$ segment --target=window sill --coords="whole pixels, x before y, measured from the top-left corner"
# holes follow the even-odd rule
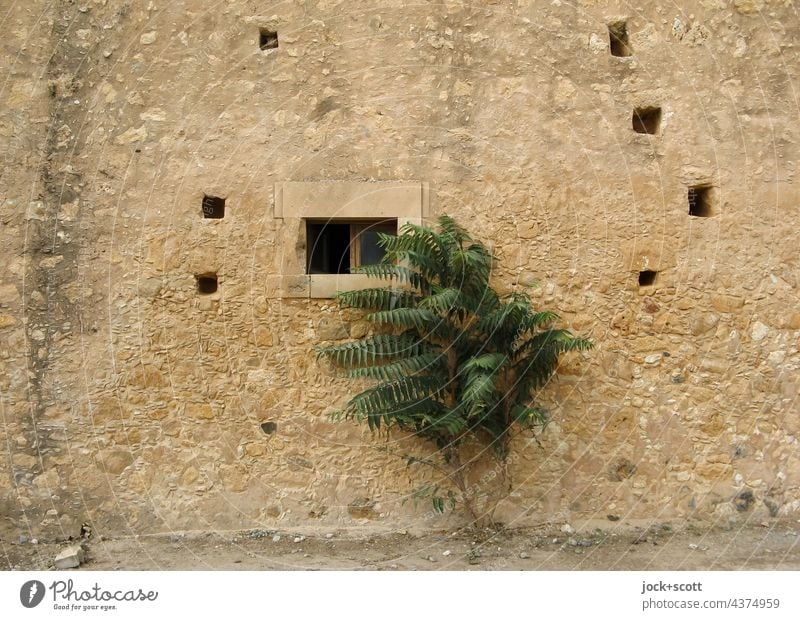
[[[358,290],[366,288],[384,287],[390,285],[390,281],[371,278],[363,274],[315,274],[311,275],[298,275],[276,276],[270,279],[268,293],[273,297],[291,299],[331,299],[339,292]]]

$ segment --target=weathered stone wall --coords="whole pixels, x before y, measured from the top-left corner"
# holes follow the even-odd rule
[[[84,521],[113,534],[195,528],[349,526],[434,528],[459,522],[457,516],[430,518],[427,504],[402,503],[421,475],[387,452],[423,454],[429,448],[396,434],[381,444],[359,427],[329,422],[325,414],[353,388],[315,363],[313,344],[364,334],[364,323],[341,314],[330,301],[291,298],[273,285],[287,253],[304,253],[301,231],[273,216],[273,186],[284,181],[413,180],[430,184],[430,211],[454,215],[501,257],[498,288],[530,291],[544,307],[561,310],[566,326],[595,340],[595,351],[568,359],[558,379],[540,395],[555,419],[538,444],[519,440],[511,467],[513,489],[495,515],[510,524],[617,517],[625,519],[744,518],[792,514],[800,508],[798,301],[797,82],[800,21],[791,1],[748,0],[629,4],[599,1],[394,2],[315,0],[269,4],[254,2],[84,0],[6,4],[0,97],[0,142],[4,163],[0,240],[8,258],[0,282],[0,480],[0,532],[75,536]],[[607,24],[626,19],[633,55],[622,59],[609,54]],[[712,217],[688,216],[687,186],[712,185]],[[662,108],[657,135],[634,133],[631,114],[636,106]],[[224,220],[202,219],[203,194],[227,198]],[[198,296],[194,275],[216,272],[219,292]],[[261,27],[278,31],[279,49],[259,50]],[[639,287],[641,270],[658,271],[654,285]],[[490,488],[491,466],[473,482]],[[260,427],[265,421],[278,425],[269,436]]]

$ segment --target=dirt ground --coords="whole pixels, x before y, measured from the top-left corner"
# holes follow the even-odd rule
[[[724,528],[692,525],[679,528],[665,524],[634,528],[614,527],[570,531],[552,527],[523,531],[466,531],[416,536],[403,532],[363,537],[339,531],[312,536],[267,530],[206,533],[178,533],[107,540],[91,538],[86,541],[87,561],[80,570],[570,570],[800,570],[800,522],[793,520]],[[70,543],[36,543],[3,540],[0,549],[3,570],[52,570],[54,556]]]

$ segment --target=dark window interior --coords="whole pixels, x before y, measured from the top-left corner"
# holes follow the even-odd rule
[[[307,225],[307,273],[312,274],[349,274],[352,267],[378,263],[385,255],[384,249],[378,245],[378,233],[397,234],[397,220],[374,220],[346,221],[336,220],[320,221],[308,220]]]
[[[688,199],[689,215],[697,217],[709,217],[712,215],[711,196],[711,188],[707,186],[697,186],[688,188]]]
[[[638,281],[640,286],[650,286],[654,284],[656,279],[657,272],[650,270],[639,271],[639,276]]]
[[[272,31],[264,29],[260,29],[259,44],[261,50],[275,49],[278,48],[278,34],[276,31]]]
[[[200,294],[211,294],[216,292],[218,287],[217,274],[204,274],[196,276],[197,289]]]
[[[661,117],[661,108],[657,107],[649,107],[645,108],[636,108],[633,113],[632,120],[632,127],[635,132],[645,134],[655,134],[659,132]]]
[[[390,232],[385,230],[381,230],[376,226],[366,228],[361,231],[358,237],[360,254],[359,261],[360,265],[378,264],[385,255],[385,251],[378,243],[378,232]]]
[[[349,273],[350,265],[350,224],[342,224],[309,222],[307,226],[308,252],[308,273],[313,274],[342,274]]]
[[[203,217],[209,219],[221,219],[224,217],[225,203],[225,199],[219,197],[204,195],[202,202],[202,207]]]
[[[632,55],[632,50],[629,41],[626,21],[612,23],[608,25],[610,44],[610,51],[613,56],[620,57],[628,57]]]

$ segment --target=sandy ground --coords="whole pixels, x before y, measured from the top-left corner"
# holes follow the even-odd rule
[[[403,532],[365,537],[335,531],[307,537],[296,533],[255,530],[240,532],[188,533],[105,540],[91,538],[86,541],[87,561],[79,570],[621,570],[800,570],[800,522],[794,520],[725,528],[655,525],[645,528],[598,528],[569,533],[554,528],[523,531],[465,531],[415,536]],[[68,544],[1,541],[0,554],[3,570],[52,570],[54,556]]]

